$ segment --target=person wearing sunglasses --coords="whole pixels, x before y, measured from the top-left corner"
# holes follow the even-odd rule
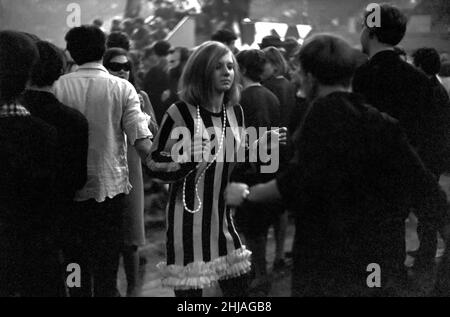
[[[126,198],[126,207],[124,219],[124,243],[122,253],[127,280],[127,296],[134,297],[139,295],[139,251],[139,247],[145,245],[144,206],[144,199],[143,176],[141,161],[139,156],[134,148],[129,145],[127,156],[129,168],[130,182],[133,188],[130,193]],[[106,51],[104,57],[103,62],[106,69],[113,75],[128,81],[134,85],[134,79],[132,65],[127,52],[120,48],[111,48]],[[147,94],[143,91],[137,89],[141,103],[141,110],[148,115],[149,127],[154,136],[157,132],[157,126],[153,109]]]

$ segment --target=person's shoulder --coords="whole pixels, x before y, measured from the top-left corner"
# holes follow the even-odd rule
[[[170,106],[167,110],[166,112],[172,119],[180,117],[183,113],[187,113],[190,112],[190,108],[195,107],[191,105],[190,105],[183,101],[178,101]]]
[[[58,110],[62,117],[64,118],[68,125],[81,129],[82,129],[88,126],[88,122],[86,118],[81,112],[77,110],[67,106],[64,104],[60,102],[58,102]]]
[[[272,91],[265,87],[261,87],[264,95],[264,98],[268,98],[266,99],[270,101],[270,102],[275,104],[279,104],[280,102],[278,98]]]
[[[356,71],[362,71],[366,70],[374,65],[373,61],[372,60],[367,58],[366,60],[361,63],[360,64],[356,69]]]
[[[56,127],[35,116],[28,116],[23,118],[23,124],[27,126],[27,130],[34,136],[34,138],[48,139],[48,141],[53,143],[56,139],[57,135],[57,131]]]

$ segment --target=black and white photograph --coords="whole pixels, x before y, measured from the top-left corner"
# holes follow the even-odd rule
[[[301,305],[301,301],[279,302],[282,298],[427,298],[450,297],[450,0],[394,0],[382,2],[355,0],[0,0],[0,298],[173,298],[167,312],[222,313],[275,313],[283,311],[283,303]]]

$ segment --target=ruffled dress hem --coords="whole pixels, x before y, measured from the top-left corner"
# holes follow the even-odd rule
[[[220,257],[210,262],[194,262],[185,266],[173,265],[168,265],[164,262],[158,264],[157,266],[162,276],[162,286],[178,290],[202,289],[211,287],[219,281],[238,277],[249,272],[251,268],[251,261],[250,263],[251,252],[244,247],[234,251],[229,255]]]

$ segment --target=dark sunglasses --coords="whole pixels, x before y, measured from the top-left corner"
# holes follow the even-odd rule
[[[130,71],[131,70],[131,66],[130,62],[122,63],[117,63],[111,62],[113,63],[108,63],[106,66],[106,68],[112,70],[110,71],[118,72],[122,70],[126,71]]]

